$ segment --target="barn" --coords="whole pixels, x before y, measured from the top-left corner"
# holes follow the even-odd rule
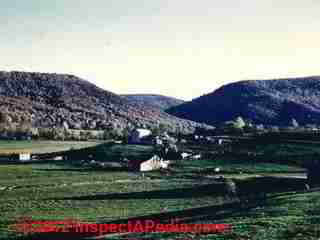
[[[162,158],[157,155],[150,155],[148,156],[143,156],[138,158],[140,159],[129,160],[128,166],[130,170],[139,171],[150,171],[159,169],[163,168],[167,168],[170,162],[168,161],[163,160]]]

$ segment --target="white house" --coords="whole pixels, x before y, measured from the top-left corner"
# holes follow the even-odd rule
[[[151,131],[147,129],[136,129],[131,132],[128,140],[129,140],[128,142],[132,144],[141,143],[146,143],[142,140],[145,138],[151,135]]]
[[[19,160],[22,161],[30,161],[31,159],[31,154],[29,153],[20,153],[19,156]]]

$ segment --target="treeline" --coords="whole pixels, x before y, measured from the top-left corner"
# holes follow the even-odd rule
[[[27,117],[20,116],[19,119],[13,119],[11,114],[10,115],[5,112],[0,112],[0,139],[7,140],[41,140],[39,139],[48,140],[58,140],[65,141],[63,140],[84,141],[93,139],[96,140],[104,140],[115,139],[124,140],[128,138],[129,133],[129,129],[116,129],[108,128],[104,130],[79,130],[69,129],[63,126],[59,127],[39,127],[33,126],[31,119]]]
[[[117,132],[119,131],[107,130],[96,131],[90,130],[74,130],[66,129],[61,127],[47,128],[41,128],[21,126],[17,127],[3,127],[3,125],[0,129],[0,139],[7,140],[59,140],[64,141],[69,140],[76,141],[99,140],[108,140],[112,139],[117,140],[124,140],[128,138],[128,134],[122,134],[123,131]]]

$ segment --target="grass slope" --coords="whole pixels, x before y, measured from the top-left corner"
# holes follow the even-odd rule
[[[147,239],[259,239],[267,240],[276,239],[319,239],[320,235],[319,224],[320,191],[305,192],[305,179],[285,177],[291,173],[295,173],[304,169],[269,163],[254,163],[228,158],[225,159],[207,159],[180,161],[175,163],[171,169],[171,173],[167,175],[157,171],[146,173],[144,179],[138,173],[132,173],[122,170],[79,168],[64,164],[0,165],[0,210],[1,214],[0,225],[0,239],[21,239],[17,233],[10,230],[10,226],[22,217],[31,217],[35,220],[63,220],[72,218],[83,222],[96,223],[106,223],[134,217],[147,216],[155,218],[165,218],[180,217],[187,218],[189,223],[227,223],[232,225],[233,229],[231,233],[222,235],[212,234],[206,235],[184,234],[132,234],[121,236],[113,236],[113,239],[126,239],[130,238]],[[210,177],[213,173],[212,169],[217,166],[221,167],[227,176],[232,177],[239,189],[238,195],[241,199],[245,199],[242,204],[230,198],[226,197],[221,184]],[[149,153],[151,148],[143,146],[118,145],[102,148],[110,156],[129,156]],[[272,173],[282,173],[283,175],[273,176]],[[239,168],[244,174],[238,174]],[[258,178],[257,174],[266,175]],[[66,239],[61,236],[55,239]],[[47,239],[41,236],[37,239]]]
[[[97,142],[90,142],[68,141],[14,141],[10,141],[0,140],[0,154],[8,154],[25,152],[38,153],[48,153],[53,152],[66,151],[70,149],[71,148],[77,149],[95,146],[101,143]]]

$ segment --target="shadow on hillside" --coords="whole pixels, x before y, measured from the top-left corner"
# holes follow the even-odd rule
[[[123,193],[100,194],[70,197],[55,199],[53,200],[109,200],[138,199],[166,199],[189,198],[209,196],[225,196],[227,193],[226,185],[222,183],[218,183],[204,185],[190,188],[179,188],[167,190],[147,191]],[[242,198],[247,198],[264,195],[270,193],[279,193],[283,192],[305,190],[306,179],[271,177],[255,177],[237,181],[235,181],[238,188],[238,196]]]
[[[269,193],[277,193],[293,191],[305,190],[306,188],[305,184],[307,183],[307,179],[288,177],[275,177],[269,176],[271,177],[254,177],[240,180],[236,180],[236,183],[239,190],[239,194],[245,196],[256,195],[262,193],[268,194]]]

